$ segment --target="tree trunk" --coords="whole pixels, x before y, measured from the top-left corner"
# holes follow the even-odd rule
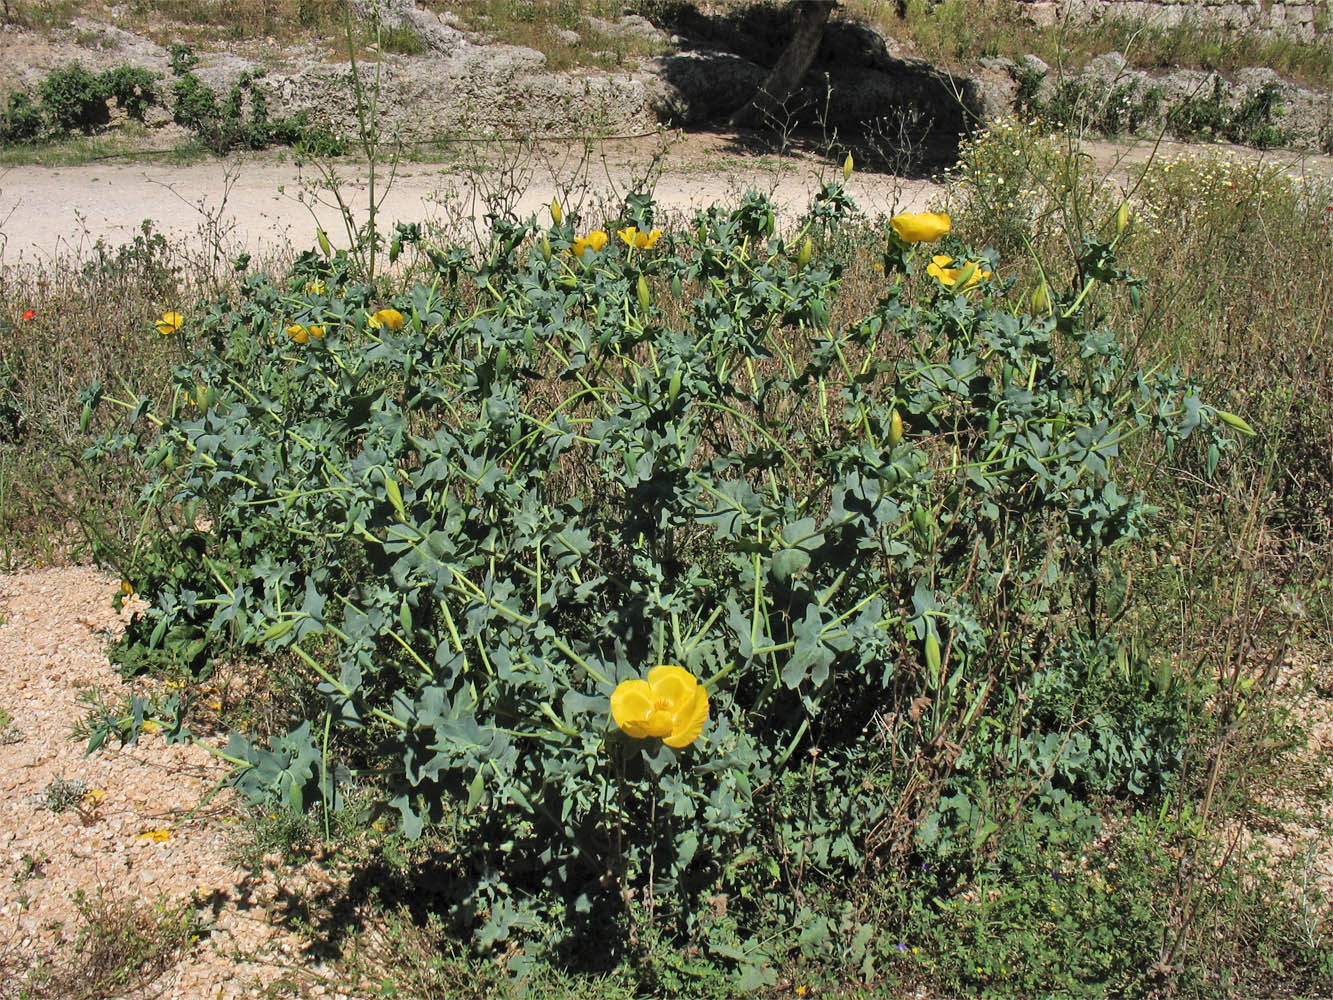
[[[745,127],[761,124],[775,115],[798,85],[809,69],[823,36],[824,29],[836,4],[835,0],[797,0],[796,28],[792,39],[755,95],[747,104],[733,114],[730,121],[733,127]]]

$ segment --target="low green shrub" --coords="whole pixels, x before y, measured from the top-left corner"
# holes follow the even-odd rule
[[[272,145],[308,144],[314,155],[339,155],[343,144],[327,128],[312,126],[304,112],[274,119],[270,117],[267,96],[254,83],[263,73],[242,72],[225,97],[221,97],[201,81],[192,71],[199,61],[188,46],[177,43],[171,47],[171,71],[176,78],[172,88],[174,121],[195,133],[204,144],[215,153],[223,154],[235,148],[262,149]]]
[[[1165,657],[1133,649],[1118,628],[1126,597],[1113,554],[1145,530],[1153,511],[1112,474],[1123,446],[1200,449],[1214,468],[1240,420],[1206,405],[1179,371],[1130,369],[1117,338],[1084,309],[1093,286],[1138,288],[1116,261],[1116,239],[1079,246],[1069,290],[1051,288],[1034,315],[996,304],[995,258],[945,237],[929,262],[911,242],[940,220],[889,237],[882,299],[848,323],[830,323],[850,245],[839,238],[854,212],[840,184],[826,185],[791,243],[774,237],[772,203],[751,194],[733,209],[711,208],[659,242],[649,197],[626,201],[622,236],[498,219],[483,251],[423,245],[430,276],[391,296],[360,278],[345,253],[306,253],[284,280],[250,273],[238,294],[163,330],[186,351],[165,401],[85,390],[84,424],[109,405],[124,415],[86,454],[88,464],[132,462],[148,474],[138,544],[102,552],[153,605],[130,625],[118,654],[126,669],[161,660],[203,674],[213,658],[243,651],[307,678],[304,719],[259,741],[234,733],[226,752],[240,790],[299,810],[369,801],[360,822],[392,822],[412,838],[430,828],[450,845],[432,882],[451,927],[486,950],[509,938],[511,969],[544,954],[612,964],[648,937],[735,972],[743,985],[771,984],[781,955],[834,953],[853,967],[883,960],[874,929],[838,887],[905,854],[930,866],[944,895],[984,870],[997,845],[1025,830],[1094,829],[1089,800],[1150,801],[1174,779],[1189,702]],[[611,693],[663,664],[679,665],[702,682],[710,704],[702,736],[675,748],[614,723]],[[677,696],[656,688],[659,711]]]

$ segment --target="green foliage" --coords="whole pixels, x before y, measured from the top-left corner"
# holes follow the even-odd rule
[[[110,122],[112,101],[131,118],[142,122],[149,107],[157,103],[156,76],[146,69],[124,66],[98,73],[94,73],[76,63],[52,71],[37,85],[39,104],[25,91],[15,91],[9,95],[6,109],[0,117],[0,143],[12,144],[30,142],[46,136],[57,137],[76,132],[90,135]]]
[[[1215,76],[1213,88],[1209,94],[1188,97],[1168,113],[1168,124],[1174,133],[1186,138],[1203,136],[1252,145],[1262,149],[1278,145],[1286,141],[1288,133],[1275,124],[1274,119],[1282,114],[1282,92],[1278,85],[1270,83],[1251,91],[1239,106],[1232,106],[1223,93],[1223,80]]]
[[[41,804],[51,812],[59,814],[76,807],[81,803],[87,793],[86,783],[80,778],[66,780],[62,773],[48,783],[43,792]]]
[[[328,129],[311,125],[305,112],[275,119],[270,117],[267,96],[254,83],[263,73],[242,72],[224,99],[205,85],[192,70],[198,60],[189,47],[178,43],[171,47],[171,69],[176,78],[172,88],[174,121],[194,132],[205,145],[216,153],[222,154],[236,148],[261,149],[276,144],[287,145],[308,144],[316,155],[336,155],[342,151],[342,144]]]
[[[115,100],[118,106],[132,118],[140,122],[144,121],[148,109],[159,101],[156,86],[157,76],[149,71],[140,67],[121,66],[102,73],[102,81],[109,97]]]
[[[39,83],[38,90],[47,126],[58,132],[82,131],[86,134],[107,123],[109,116],[107,101],[110,95],[108,84],[102,75],[92,73],[75,63],[67,67],[53,71]]]
[[[929,850],[960,880],[991,837],[1006,835],[1027,812],[968,797],[968,775],[1008,775],[1002,786],[1055,816],[1095,793],[1144,798],[1168,781],[1178,761],[1181,702],[1145,680],[1161,670],[1116,637],[1110,554],[1142,533],[1152,513],[1141,496],[1119,490],[1111,466],[1126,441],[1153,438],[1171,451],[1198,432],[1222,450],[1224,424],[1179,372],[1130,370],[1114,333],[1089,321],[1083,302],[1093,285],[1138,289],[1107,242],[1085,241],[1076,260],[1078,282],[1036,317],[990,305],[991,279],[964,293],[924,277],[910,247],[892,241],[884,262],[892,281],[869,313],[833,324],[852,206],[839,185],[827,185],[792,244],[773,237],[773,205],[752,194],[731,211],[713,207],[651,250],[571,253],[576,229],[497,219],[485,251],[427,247],[433,277],[384,302],[342,254],[305,254],[282,282],[259,273],[188,324],[194,350],[165,406],[88,389],[83,402],[125,410],[85,459],[139,464],[152,479],[139,500],[161,529],[113,558],[154,605],[130,626],[122,645],[200,672],[220,649],[269,654],[276,670],[301,669],[310,684],[306,718],[263,743],[234,734],[227,749],[240,790],[297,809],[339,810],[355,786],[372,800],[364,819],[391,817],[410,838],[432,827],[450,840],[445,912],[483,950],[516,938],[518,967],[538,949],[590,949],[612,962],[638,926],[693,948],[752,987],[772,980],[776,954],[824,954],[846,930],[858,940],[855,962],[873,961],[872,936],[851,911],[819,912],[809,900],[898,850]],[[680,663],[708,684],[713,710],[701,741],[681,751],[624,737],[607,718],[611,689],[661,663]],[[633,195],[620,222],[651,229],[653,202]],[[369,319],[387,304],[407,318],[400,331]],[[961,259],[995,261],[949,241],[941,248]]]
[[[15,91],[9,95],[4,115],[0,122],[0,143],[17,143],[30,141],[38,136],[42,130],[43,120],[40,108],[25,91]]]

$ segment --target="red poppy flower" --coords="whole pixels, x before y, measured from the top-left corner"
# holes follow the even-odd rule
[[[21,319],[26,322],[35,319],[35,310],[30,309],[21,314]]]

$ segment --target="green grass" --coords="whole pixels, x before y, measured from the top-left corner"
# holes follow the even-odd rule
[[[24,166],[59,167],[80,166],[108,161],[176,166],[187,166],[213,156],[204,144],[196,140],[188,140],[166,147],[160,146],[151,134],[140,127],[127,126],[110,132],[89,136],[76,135],[40,142],[0,146],[0,168]]]

